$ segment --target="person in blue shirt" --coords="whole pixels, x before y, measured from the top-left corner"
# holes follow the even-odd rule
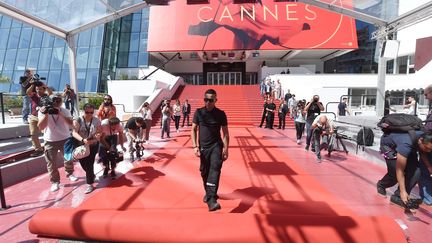
[[[410,133],[394,133],[384,134],[381,138],[380,149],[386,161],[387,168],[387,172],[382,179],[377,182],[377,192],[386,197],[386,189],[397,184],[399,185],[399,189],[394,192],[390,199],[391,202],[405,208],[409,208],[407,205],[409,201],[409,195],[412,189],[417,183],[420,175],[418,155],[422,158],[422,163],[426,163],[428,155],[432,152],[432,132],[417,131],[411,135]]]

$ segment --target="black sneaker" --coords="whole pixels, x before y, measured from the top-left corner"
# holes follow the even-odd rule
[[[221,208],[220,204],[215,200],[217,199],[211,199],[207,202],[209,211],[213,211],[220,210]]]
[[[111,171],[110,175],[112,179],[116,178],[116,174],[114,170],[115,169],[111,170]]]
[[[44,154],[44,151],[42,150],[38,150],[40,151],[36,151],[30,154],[30,157],[38,157]]]
[[[309,145],[306,145],[305,148],[306,151],[310,150],[309,149]]]
[[[314,147],[312,147],[311,150],[313,152],[315,152],[316,151]]]
[[[386,189],[383,187],[379,185],[381,184],[377,183],[376,187],[377,189],[377,193],[382,196],[386,197]]]

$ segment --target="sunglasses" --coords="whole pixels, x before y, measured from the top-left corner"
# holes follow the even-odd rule
[[[211,98],[204,98],[204,102],[208,102],[211,103],[215,102],[215,100]]]
[[[89,111],[85,111],[85,114],[94,114],[94,111],[90,112]]]

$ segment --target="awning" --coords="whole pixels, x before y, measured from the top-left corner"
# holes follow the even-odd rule
[[[416,71],[418,71],[432,60],[432,48],[431,50],[432,42],[432,37],[426,37],[428,38],[417,39],[416,43],[415,60],[415,65],[414,67]]]

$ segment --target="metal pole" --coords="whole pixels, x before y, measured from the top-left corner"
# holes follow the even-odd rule
[[[2,119],[2,123],[5,124],[5,117],[4,108],[3,93],[0,92],[0,101],[1,111]]]
[[[378,76],[377,85],[376,106],[376,115],[379,116],[383,116],[384,114],[385,93],[385,81],[386,75],[387,59],[385,58],[381,55],[379,55],[378,66]],[[382,48],[385,46],[383,45],[385,40],[382,38],[380,38],[377,44],[381,44],[380,53],[382,53]]]
[[[6,203],[4,191],[2,178],[1,167],[0,168],[0,196],[1,206],[0,211],[3,210],[5,210],[11,207],[12,206],[6,205]]]
[[[73,34],[72,36],[68,35],[66,39],[68,49],[69,59],[70,84],[71,88],[75,91],[75,95],[74,99],[75,99],[74,105],[75,115],[76,117],[80,117],[79,104],[79,94],[77,82],[76,67],[76,48],[74,36]]]

